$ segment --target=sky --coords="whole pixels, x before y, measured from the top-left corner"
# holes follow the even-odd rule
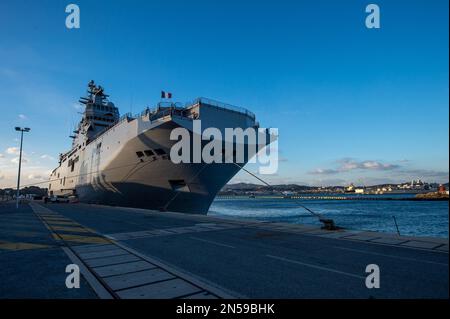
[[[276,174],[263,177],[271,183],[293,183],[309,185],[330,185],[396,183],[418,178],[431,182],[449,182],[449,67],[448,0],[334,1],[237,0],[143,1],[132,0],[124,1],[1,0],[0,7],[0,187],[14,187],[17,176],[19,135],[14,126],[31,127],[31,132],[25,134],[22,185],[42,182],[57,164],[58,154],[69,150],[71,141],[69,135],[79,120],[82,107],[76,102],[85,92],[87,82],[92,79],[103,86],[121,112],[137,112],[160,101],[160,90],[172,91],[175,101],[185,102],[203,96],[247,108],[254,112],[262,127],[279,128],[279,169]],[[366,6],[371,3],[379,5],[381,29],[366,29]],[[72,2],[80,7],[80,29],[67,29],[65,8]],[[258,182],[252,177],[241,171],[231,182]],[[248,170],[256,170],[253,164]]]

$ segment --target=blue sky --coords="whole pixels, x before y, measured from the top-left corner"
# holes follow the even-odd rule
[[[81,9],[81,29],[68,30],[65,26],[65,6],[72,2],[55,0],[39,1],[2,0],[0,7],[0,187],[13,186],[16,172],[18,136],[12,127],[19,125],[33,128],[25,140],[24,183],[40,182],[57,163],[58,153],[70,148],[69,134],[79,118],[78,97],[84,94],[86,82],[92,79],[104,86],[122,113],[130,111],[136,113],[146,106],[158,103],[161,89],[173,92],[175,100],[183,102],[204,96],[245,107],[255,112],[262,126],[279,128],[280,169],[277,175],[266,177],[271,183],[330,184],[397,182],[419,178],[429,181],[447,182],[449,162],[448,1],[365,1],[357,0],[335,1],[236,1],[74,1]],[[366,29],[365,24],[365,6],[370,3],[377,3],[381,10],[381,29]],[[233,181],[255,181],[241,172]]]

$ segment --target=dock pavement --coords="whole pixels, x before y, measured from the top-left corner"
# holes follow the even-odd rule
[[[18,210],[13,202],[0,202],[0,298],[81,298],[124,299],[147,298],[167,299],[190,298],[196,299],[279,298],[449,298],[448,238],[440,238],[401,236],[395,234],[358,230],[345,230],[331,231],[315,226],[216,217],[77,203],[69,204],[47,204],[38,201],[21,204]],[[66,267],[71,264],[77,265],[81,271],[80,288],[68,288]],[[367,287],[368,265],[376,265],[379,270],[379,288]]]

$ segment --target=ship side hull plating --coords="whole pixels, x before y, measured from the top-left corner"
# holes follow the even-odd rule
[[[81,202],[129,207],[164,210],[197,214],[206,214],[217,193],[240,169],[232,164],[199,164],[195,167],[192,166],[183,170],[183,173],[172,176],[177,180],[188,180],[192,177],[192,181],[188,183],[189,191],[174,191],[170,185],[163,185],[167,183],[167,177],[148,169],[142,169],[137,176],[131,180],[125,181],[110,182],[103,185],[101,183],[80,185],[76,187],[76,192]],[[170,165],[161,165],[161,167],[169,167]],[[202,171],[197,177],[196,174],[198,171]]]

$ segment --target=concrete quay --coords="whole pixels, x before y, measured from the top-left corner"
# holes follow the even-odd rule
[[[83,204],[44,204],[40,202],[23,203],[18,210],[12,202],[1,202],[0,207],[0,298],[102,298],[106,299],[149,298],[167,299],[182,298],[208,299],[229,298],[449,298],[448,279],[448,239],[401,236],[385,233],[350,230],[328,231],[315,226],[243,220],[136,209]],[[82,275],[80,288],[67,289],[65,282],[68,275],[65,271],[67,264],[78,264]],[[380,288],[366,288],[366,267],[374,263],[380,268]]]

